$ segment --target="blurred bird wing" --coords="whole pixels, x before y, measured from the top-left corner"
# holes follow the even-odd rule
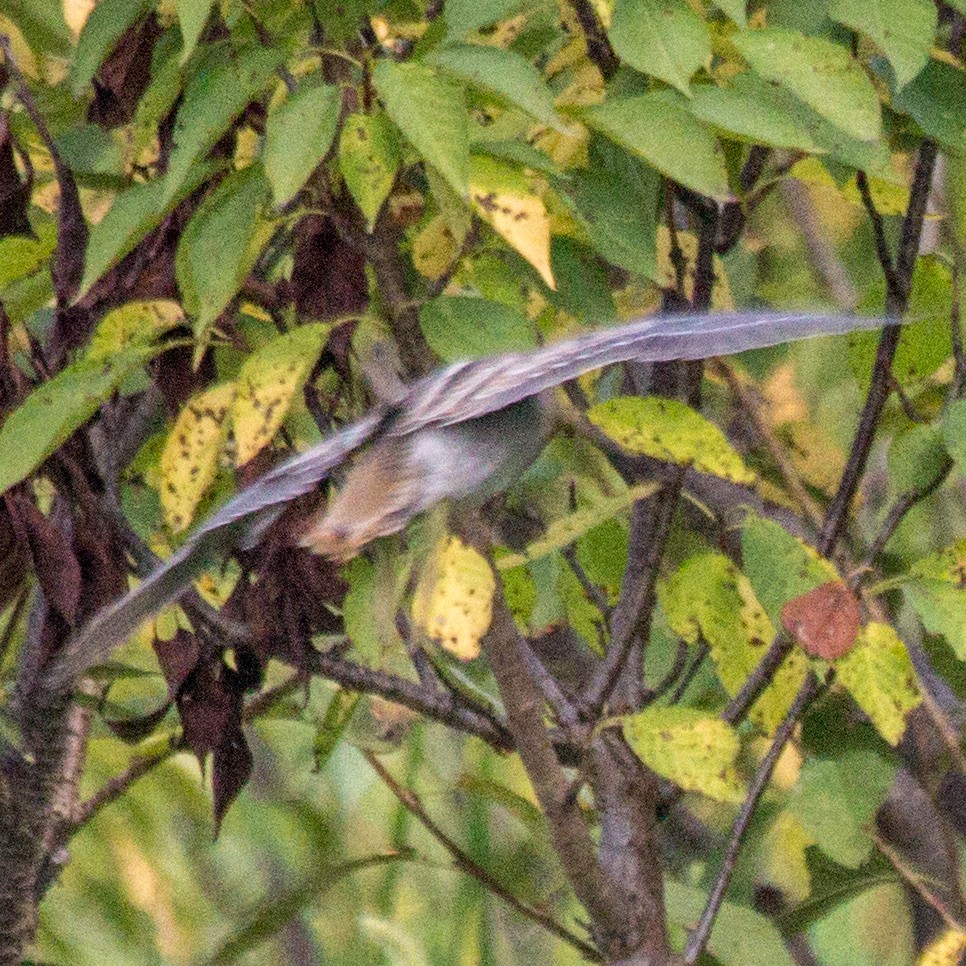
[[[429,425],[446,425],[482,416],[606,365],[624,361],[657,362],[699,359],[742,352],[807,338],[883,327],[898,320],[839,315],[734,312],[658,315],[552,344],[527,353],[509,353],[472,362],[458,363],[415,383],[388,431],[399,436]]]
[[[164,561],[143,581],[116,602],[95,615],[67,645],[64,652],[48,674],[48,684],[55,689],[68,687],[73,679],[93,665],[101,662],[147,619],[186,590],[203,569],[234,548],[252,546],[292,500],[311,491],[353,452],[375,435],[385,418],[384,410],[376,410],[265,474],[230,500],[198,528],[181,548]]]

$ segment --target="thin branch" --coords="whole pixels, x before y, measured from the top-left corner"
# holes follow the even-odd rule
[[[783,632],[779,632],[766,653],[721,714],[721,719],[733,726],[743,720],[754,703],[772,680],[779,667],[791,650],[794,643],[790,636]]]
[[[605,619],[609,618],[612,609],[606,595],[600,587],[590,579],[578,559],[574,545],[569,545],[562,550],[562,555],[580,584],[585,594],[590,601],[600,612]]]
[[[591,0],[571,0],[578,21],[584,34],[589,57],[599,70],[604,80],[608,80],[614,75],[620,64],[600,21]]]
[[[702,954],[710,937],[711,931],[726,894],[740,852],[743,846],[746,833],[761,797],[770,779],[778,760],[798,721],[808,706],[827,687],[810,674],[798,693],[789,711],[776,731],[771,746],[759,765],[734,824],[722,864],[698,924],[689,937],[684,958],[686,965],[693,966]]]
[[[806,489],[790,459],[785,448],[779,441],[764,417],[754,392],[743,383],[735,371],[734,367],[721,359],[713,361],[713,371],[723,379],[748,421],[767,449],[786,487],[801,507],[809,521],[817,529],[821,527],[823,519],[822,510]]]
[[[525,917],[534,922],[577,950],[587,959],[593,962],[602,963],[603,959],[597,951],[561,924],[548,913],[521,900],[493,875],[473,860],[433,819],[426,810],[417,794],[397,781],[374,753],[363,751],[363,755],[382,781],[404,808],[412,814],[429,833],[452,857],[456,866],[484,886],[488,891]]]
[[[886,282],[887,290],[894,295],[900,291],[899,280],[889,247],[885,232],[884,221],[875,204],[865,172],[860,170],[856,176],[856,182],[863,204],[866,209],[872,229],[877,257]]]
[[[706,641],[702,641],[698,648],[690,665],[684,674],[670,699],[670,703],[673,704],[680,702],[704,661],[710,653],[710,647]]]

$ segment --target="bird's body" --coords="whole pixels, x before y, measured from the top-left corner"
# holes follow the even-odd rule
[[[527,352],[516,352],[448,366],[408,386],[404,395],[333,434],[313,448],[286,461],[246,488],[198,527],[191,539],[134,590],[93,618],[70,643],[48,674],[52,688],[65,688],[91,665],[105,659],[142,621],[182,593],[208,562],[238,547],[252,546],[291,500],[309,492],[363,446],[328,514],[312,526],[301,542],[339,560],[352,556],[373,538],[400,530],[411,517],[444,498],[462,497],[481,488],[488,493],[504,487],[535,456],[541,442],[539,394],[595,368],[623,361],[661,362],[725,355],[804,338],[880,327],[892,321],[848,316],[734,312],[660,315],[608,328]]]

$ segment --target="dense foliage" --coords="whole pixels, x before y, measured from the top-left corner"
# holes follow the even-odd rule
[[[966,385],[958,273],[966,232],[965,0],[429,0],[0,0],[0,755],[0,963],[66,963],[486,963],[955,964],[966,947],[964,722]],[[76,630],[179,547],[208,513],[265,471],[366,411],[384,386],[459,359],[534,346],[645,313],[739,307],[840,309],[908,318],[910,325],[699,363],[619,366],[580,379],[559,396],[568,416],[523,478],[484,507],[434,511],[342,566],[306,552],[294,540],[326,493],[297,500],[255,546],[223,547],[188,594],[153,617],[66,699],[48,680]]]

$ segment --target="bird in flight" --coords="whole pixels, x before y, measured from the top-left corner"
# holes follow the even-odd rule
[[[660,314],[564,340],[527,352],[512,352],[446,366],[411,384],[399,398],[379,406],[306,451],[283,462],[237,494],[197,528],[189,540],[135,588],[93,617],[70,641],[48,672],[48,682],[53,689],[67,689],[88,667],[101,662],[145,620],[186,591],[202,570],[236,548],[251,548],[291,501],[308,493],[359,450],[336,497],[324,514],[309,526],[299,543],[336,560],[348,560],[373,539],[401,530],[411,518],[441,500],[495,492],[536,457],[543,440],[540,394],[594,369],[615,363],[693,360],[737,353],[815,336],[840,334],[891,324],[893,320],[850,316],[743,311],[739,312]]]

